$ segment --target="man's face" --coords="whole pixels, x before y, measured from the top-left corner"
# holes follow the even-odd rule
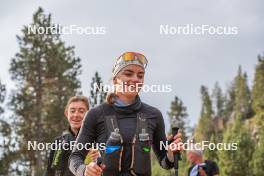
[[[79,129],[81,127],[82,121],[87,110],[87,108],[83,102],[81,101],[76,101],[78,102],[74,102],[70,103],[70,104],[65,115],[66,115],[67,118],[71,128],[75,129]]]
[[[196,154],[190,151],[187,152],[187,157],[188,161],[192,163],[193,165],[195,163],[197,156]]]

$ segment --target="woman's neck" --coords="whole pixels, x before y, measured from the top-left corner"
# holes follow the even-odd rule
[[[127,105],[129,105],[133,103],[134,102],[136,97],[134,96],[135,97],[131,97],[133,96],[129,97],[122,94],[116,96],[118,97],[118,98]]]

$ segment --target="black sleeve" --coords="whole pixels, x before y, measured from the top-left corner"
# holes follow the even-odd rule
[[[162,168],[166,169],[170,169],[173,168],[174,164],[168,160],[167,153],[166,149],[162,147],[162,148],[160,147],[161,143],[166,144],[167,140],[165,133],[165,126],[163,117],[160,111],[157,112],[158,116],[156,120],[157,120],[157,126],[154,132],[153,145],[153,150],[158,159],[160,164]]]
[[[85,116],[84,120],[76,140],[76,144],[70,156],[69,161],[69,168],[74,175],[77,176],[82,176],[84,175],[85,167],[84,160],[89,150],[86,150],[90,147],[89,146],[85,144],[91,144],[95,141],[96,135],[96,130],[97,116],[96,111],[93,109],[91,109]],[[79,147],[75,147],[79,144],[83,146],[87,146],[82,149]]]
[[[207,175],[212,175],[212,176],[220,174],[219,173],[219,169],[216,162],[209,160],[205,160],[206,166],[207,166],[207,170],[206,171]]]
[[[218,175],[219,173],[219,169],[217,163],[213,161],[212,164],[212,175]]]

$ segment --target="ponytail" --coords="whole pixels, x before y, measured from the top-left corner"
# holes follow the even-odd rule
[[[106,101],[107,103],[112,105],[113,103],[114,105],[114,99],[116,95],[114,94],[116,93],[111,92],[109,93],[108,93],[106,97]]]

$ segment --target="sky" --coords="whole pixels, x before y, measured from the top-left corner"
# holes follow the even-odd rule
[[[160,109],[166,122],[166,126],[168,130],[167,111],[169,110],[171,101],[177,96],[182,100],[187,109],[191,126],[197,123],[201,108],[200,89],[201,85],[205,85],[211,90],[217,80],[224,90],[236,75],[239,65],[248,73],[248,85],[252,85],[257,56],[263,53],[264,25],[263,21],[264,17],[263,8],[264,2],[260,0],[223,0],[219,1],[201,0],[178,1],[174,0],[160,1],[140,0],[128,1],[124,0],[106,1],[99,0],[95,1],[90,1],[71,0],[67,1],[37,0],[19,1],[11,0],[1,4],[0,9],[0,80],[7,85],[8,93],[15,88],[14,82],[10,80],[9,70],[11,58],[19,51],[16,35],[21,35],[22,26],[32,23],[32,15],[41,6],[46,14],[51,13],[53,22],[66,26],[74,25],[82,27],[104,27],[105,34],[80,35],[75,33],[68,35],[63,33],[62,38],[68,46],[75,46],[75,54],[82,59],[83,72],[80,78],[84,95],[89,95],[90,83],[95,71],[99,72],[105,83],[109,81],[114,60],[125,51],[134,51],[142,53],[148,58],[149,62],[145,77],[145,84],[172,85],[172,91],[168,93],[141,93],[141,100]],[[169,27],[173,31],[176,27],[189,25],[198,26],[207,25],[213,27],[217,26],[230,27],[236,28],[236,34],[212,35],[207,32],[203,35],[187,34],[176,34],[172,32],[166,35],[160,31],[160,25]]]

